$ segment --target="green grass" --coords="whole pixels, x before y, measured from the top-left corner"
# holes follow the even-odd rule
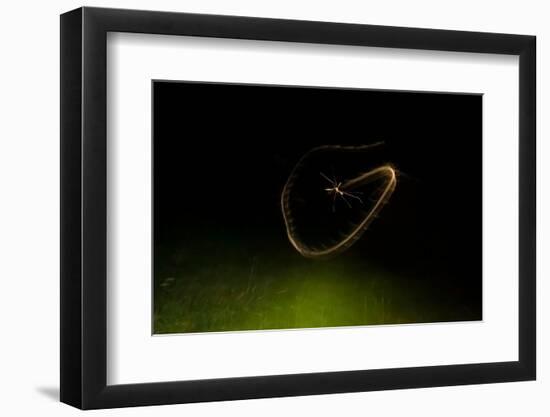
[[[436,288],[420,279],[398,276],[375,266],[351,261],[345,255],[330,261],[313,261],[286,254],[248,256],[246,250],[197,250],[193,253],[175,249],[157,248],[155,256],[156,265],[154,297],[154,334],[304,328],[473,320],[480,319],[479,315],[463,306],[453,298],[453,293]]]

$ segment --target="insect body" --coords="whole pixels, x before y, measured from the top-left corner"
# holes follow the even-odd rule
[[[363,201],[357,194],[362,194],[359,192],[353,192],[343,191],[341,188],[343,182],[337,182],[336,179],[330,179],[322,173],[319,174],[330,183],[331,187],[323,189],[332,196],[332,211],[335,212],[335,207],[336,199],[339,197],[344,201],[349,208],[353,207],[346,197],[349,197],[358,200],[362,205]]]

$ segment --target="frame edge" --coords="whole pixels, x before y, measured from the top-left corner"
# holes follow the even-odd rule
[[[527,379],[536,380],[537,349],[536,344],[536,162],[536,36],[525,36],[522,50],[519,54],[519,181],[519,310],[519,360],[524,370]]]
[[[60,316],[60,401],[78,408],[82,407],[82,329],[81,318],[82,308],[81,291],[82,287],[81,226],[81,140],[82,118],[81,108],[82,90],[82,9],[76,9],[60,16],[60,189]]]

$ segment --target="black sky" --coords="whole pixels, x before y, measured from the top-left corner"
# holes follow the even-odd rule
[[[205,233],[233,234],[296,256],[287,241],[279,203],[281,190],[291,170],[300,157],[313,147],[326,144],[355,145],[384,141],[384,150],[373,154],[376,163],[391,162],[400,172],[397,188],[389,203],[348,256],[360,254],[396,270],[411,268],[433,272],[427,279],[451,279],[475,289],[481,298],[482,223],[482,97],[478,95],[357,90],[154,81],[154,244],[186,245]]]

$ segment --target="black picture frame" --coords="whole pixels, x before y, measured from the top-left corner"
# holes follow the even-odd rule
[[[535,142],[536,74],[536,38],[531,36],[334,23],[162,12],[95,8],[83,7],[61,15],[61,375],[61,401],[82,409],[89,409],[289,396],[533,380],[536,376],[536,146]],[[121,32],[327,44],[518,55],[519,61],[519,361],[350,371],[117,385],[107,386],[107,294],[106,251],[107,237],[106,54],[107,32]]]

